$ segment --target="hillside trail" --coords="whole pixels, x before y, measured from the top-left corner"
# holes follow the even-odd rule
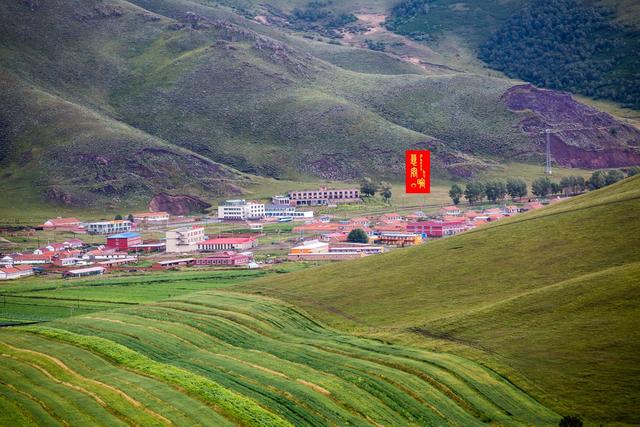
[[[380,41],[385,43],[385,53],[388,55],[408,63],[419,66],[429,74],[438,75],[445,75],[458,73],[462,71],[446,65],[446,59],[440,54],[425,44],[414,41],[407,37],[389,31],[384,25],[389,15],[382,13],[366,12],[354,13],[360,24],[369,29],[361,33],[353,32],[347,30],[342,33],[343,37],[341,40],[352,46],[360,48],[367,48],[366,40],[371,40]]]

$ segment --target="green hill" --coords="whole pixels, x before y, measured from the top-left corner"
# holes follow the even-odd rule
[[[638,411],[639,298],[640,246],[640,178],[636,177],[591,193],[454,237],[360,261],[330,265],[273,279],[263,279],[246,288],[253,292],[267,293],[297,304],[335,327],[374,335],[383,339],[448,350],[480,360],[505,374],[518,385],[561,413],[579,413],[594,422],[634,424],[640,422]]]
[[[269,298],[221,289],[241,280],[267,272],[208,271],[60,281],[33,281],[7,288],[0,314],[25,319],[41,319],[75,309],[76,316],[36,325],[0,329],[0,359],[6,369],[0,370],[0,424],[41,425],[61,424],[212,425],[451,425],[480,426],[489,423],[507,426],[555,424],[560,417],[490,369],[462,357],[385,343],[338,332],[317,322],[294,306]],[[166,297],[170,291],[174,298],[153,302]]]
[[[124,200],[147,200],[161,188],[178,193],[212,197],[242,191],[245,183],[236,179],[244,174],[293,179],[316,177],[333,180],[353,179],[368,175],[394,180],[401,178],[403,150],[416,147],[430,147],[434,153],[434,176],[449,179],[476,174],[501,161],[540,161],[542,145],[539,134],[524,132],[523,121],[537,115],[535,105],[512,110],[504,100],[513,83],[509,80],[449,71],[432,75],[419,66],[386,54],[308,39],[279,26],[257,24],[250,15],[214,2],[193,2],[186,0],[107,0],[73,1],[50,0],[0,3],[0,65],[4,79],[14,82],[1,88],[3,99],[16,99],[15,105],[3,109],[1,166],[11,174],[10,189],[20,189],[34,200],[82,206],[119,205]],[[631,128],[600,136],[602,129],[620,124],[607,117],[595,134],[558,133],[572,155],[557,157],[558,164],[592,167],[593,149],[602,154],[604,167],[633,163],[638,149],[632,144],[638,131]],[[38,100],[46,96],[63,106],[46,110],[57,114],[45,115]],[[575,120],[598,113],[577,114],[561,127],[576,126]],[[20,117],[27,117],[37,131],[25,129]],[[145,160],[134,158],[140,150],[154,158]],[[149,167],[161,158],[168,165]],[[117,161],[106,153],[121,153]],[[572,112],[578,103],[566,107]],[[580,123],[590,129],[595,125]]]

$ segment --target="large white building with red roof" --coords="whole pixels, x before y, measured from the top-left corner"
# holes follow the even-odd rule
[[[220,237],[206,240],[198,243],[198,250],[205,252],[230,250],[245,250],[253,248],[257,245],[256,239],[252,237]]]
[[[23,277],[28,276],[33,274],[33,267],[24,265],[26,266],[4,267],[0,268],[0,280],[8,280],[17,279]]]
[[[59,217],[57,218],[49,219],[42,224],[42,228],[46,231],[63,231],[79,233],[84,233],[85,229],[82,227],[82,223],[79,219],[75,218],[65,218]]]

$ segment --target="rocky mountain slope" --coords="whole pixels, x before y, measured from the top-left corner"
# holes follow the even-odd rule
[[[535,101],[526,113],[510,107],[507,93],[515,84],[508,80],[442,68],[432,72],[388,54],[305,38],[285,26],[260,24],[249,8],[241,9],[235,2],[191,2],[187,0],[91,0],[87,1],[35,0],[0,4],[0,71],[5,82],[0,89],[6,107],[2,107],[0,162],[11,191],[34,191],[46,200],[71,205],[92,205],[135,197],[148,200],[160,191],[205,197],[240,192],[253,175],[293,179],[310,175],[330,179],[352,179],[367,175],[396,180],[402,175],[402,152],[412,147],[430,148],[434,154],[434,174],[445,178],[470,176],[503,160],[539,161],[542,151],[541,137],[522,127],[523,117],[545,115]],[[565,123],[555,123],[559,143],[571,148],[571,156],[557,155],[558,164],[587,167],[619,166],[636,163],[640,132],[607,117],[610,128],[624,129],[599,139],[603,129],[583,120],[582,105],[568,98],[565,108],[576,113]],[[580,134],[561,130],[583,128]]]

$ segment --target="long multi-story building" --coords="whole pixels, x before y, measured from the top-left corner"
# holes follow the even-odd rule
[[[252,237],[221,237],[217,238],[214,238],[202,241],[198,243],[197,247],[199,251],[208,252],[214,251],[235,250],[245,250],[253,248],[257,245],[256,239]]]
[[[204,227],[193,226],[191,227],[184,227],[172,230],[166,232],[166,252],[171,253],[193,252],[198,250],[198,244],[205,240]]]
[[[227,200],[218,206],[218,219],[235,220],[259,219],[265,217],[265,205],[261,203],[249,202],[243,199],[239,199],[235,200]]]
[[[359,190],[354,188],[348,189],[329,189],[325,187],[322,187],[317,190],[311,190],[293,191],[288,194],[291,206],[309,206],[326,205],[344,203],[352,203],[361,201]]]
[[[84,224],[85,231],[90,234],[115,234],[129,232],[132,228],[132,223],[127,220],[113,220],[111,221],[104,221],[88,223]]]
[[[415,233],[428,236],[429,237],[444,237],[454,235],[465,231],[466,227],[464,219],[457,221],[426,221],[412,222],[407,225],[407,231],[411,233]]]

